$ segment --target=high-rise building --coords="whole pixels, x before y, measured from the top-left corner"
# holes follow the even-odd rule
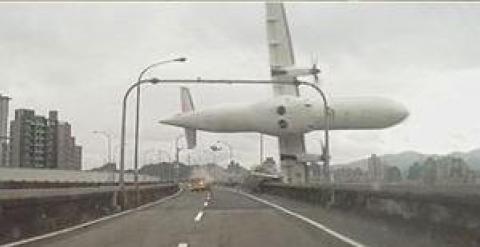
[[[72,169],[77,170],[81,170],[82,164],[82,147],[78,145],[75,145],[74,147],[73,160],[72,165]]]
[[[383,181],[384,177],[384,166],[381,161],[376,154],[372,154],[368,159],[368,171],[367,169],[369,181],[374,182],[378,182]]]
[[[2,96],[0,93],[0,166],[8,166],[8,157],[9,153],[8,146],[8,133],[7,135],[8,127],[9,102],[10,98],[6,96]]]
[[[50,110],[48,118],[43,116],[35,115],[34,110],[24,109],[17,109],[15,112],[15,118],[11,123],[10,130],[10,166],[15,167],[45,168],[68,169],[81,169],[81,149],[75,148],[75,140],[71,135],[71,128],[69,124],[58,121],[58,113]]]
[[[75,139],[71,133],[71,125],[66,122],[62,122],[58,124],[57,131],[57,161],[59,169],[74,170],[81,170],[81,154],[82,150],[81,147],[75,144]]]

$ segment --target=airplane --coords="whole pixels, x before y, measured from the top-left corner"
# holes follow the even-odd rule
[[[312,131],[325,129],[325,117],[323,102],[316,98],[300,97],[298,85],[292,84],[273,84],[274,97],[255,103],[236,105],[223,105],[201,110],[195,110],[189,89],[181,86],[181,94],[182,112],[171,117],[160,121],[160,123],[185,128],[188,149],[196,146],[196,130],[221,133],[250,132],[260,133],[278,137],[281,169],[284,177],[284,182],[291,183],[303,183],[306,179],[306,166],[298,157],[306,154],[305,147],[304,134]],[[330,117],[329,130],[356,130],[381,129],[393,126],[400,123],[408,117],[409,113],[405,106],[398,102],[383,97],[355,97],[337,98],[333,97],[329,100],[329,107],[333,113]],[[317,76],[320,71],[315,65],[309,68],[295,66],[292,44],[286,16],[285,9],[282,3],[266,3],[266,21],[271,73],[272,80],[293,81],[302,76]]]

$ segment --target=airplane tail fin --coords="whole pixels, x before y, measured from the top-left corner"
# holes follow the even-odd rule
[[[194,106],[191,94],[189,88],[185,87],[181,87],[180,90],[181,103],[182,113],[184,113],[194,111]],[[196,136],[196,129],[190,128],[185,128],[185,136],[187,141],[187,145],[188,149],[190,149],[195,148],[197,139]]]

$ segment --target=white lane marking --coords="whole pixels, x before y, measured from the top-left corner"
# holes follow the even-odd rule
[[[208,205],[208,201],[205,201],[204,203],[204,207],[207,207]]]
[[[14,247],[23,245],[37,241],[46,239],[74,231],[80,229],[88,227],[95,224],[125,215],[132,212],[139,211],[152,206],[162,203],[179,195],[184,190],[180,188],[175,194],[168,196],[154,202],[148,203],[138,207],[120,212],[112,215],[110,215],[97,219],[67,228],[45,234],[9,243],[0,246],[1,247]]]
[[[186,243],[180,243],[179,242],[178,247],[188,247],[188,244]]]
[[[204,213],[203,211],[200,211],[196,216],[194,219],[195,222],[199,222],[201,219]]]
[[[211,198],[211,192],[207,192],[207,200],[208,202]]]
[[[331,229],[313,220],[294,212],[273,203],[262,199],[247,193],[243,192],[236,192],[238,193],[248,197],[252,199],[265,204],[276,209],[301,220],[319,229],[324,231],[329,234],[353,246],[358,247],[366,247],[366,246],[350,238]]]

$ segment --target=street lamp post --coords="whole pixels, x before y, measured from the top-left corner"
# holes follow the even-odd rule
[[[139,194],[138,183],[138,161],[139,139],[139,126],[140,106],[141,88],[142,87],[138,86],[136,92],[136,111],[135,126],[135,130],[134,137],[135,135],[134,144],[134,181],[136,189],[136,200],[138,201]],[[185,62],[187,59],[184,57],[180,57],[178,58],[166,60],[151,64],[141,71],[138,78],[137,82],[142,81],[144,74],[149,70],[160,65],[161,65],[173,62]]]
[[[111,150],[112,135],[109,133],[105,131],[92,131],[92,133],[97,134],[103,135],[107,140],[107,161],[109,164],[112,163],[112,148]]]
[[[159,79],[155,78],[152,79],[140,80],[135,83],[128,88],[125,94],[123,99],[122,110],[121,129],[120,148],[120,166],[119,187],[121,199],[120,202],[122,207],[125,207],[126,200],[124,175],[125,165],[125,139],[126,117],[126,113],[127,101],[128,97],[132,90],[141,85],[146,83],[151,84],[155,84],[159,83]]]
[[[324,171],[325,179],[329,182],[331,182],[330,173],[330,158],[329,131],[330,125],[331,109],[329,108],[327,99],[325,93],[319,88],[317,84],[309,82],[303,81],[297,81],[297,83],[301,85],[305,85],[313,88],[320,94],[323,102],[324,110],[324,137],[325,143],[324,152],[322,149],[322,156],[324,164]]]
[[[259,146],[259,165],[261,165],[263,161],[264,145],[264,137],[262,133],[260,133]]]

